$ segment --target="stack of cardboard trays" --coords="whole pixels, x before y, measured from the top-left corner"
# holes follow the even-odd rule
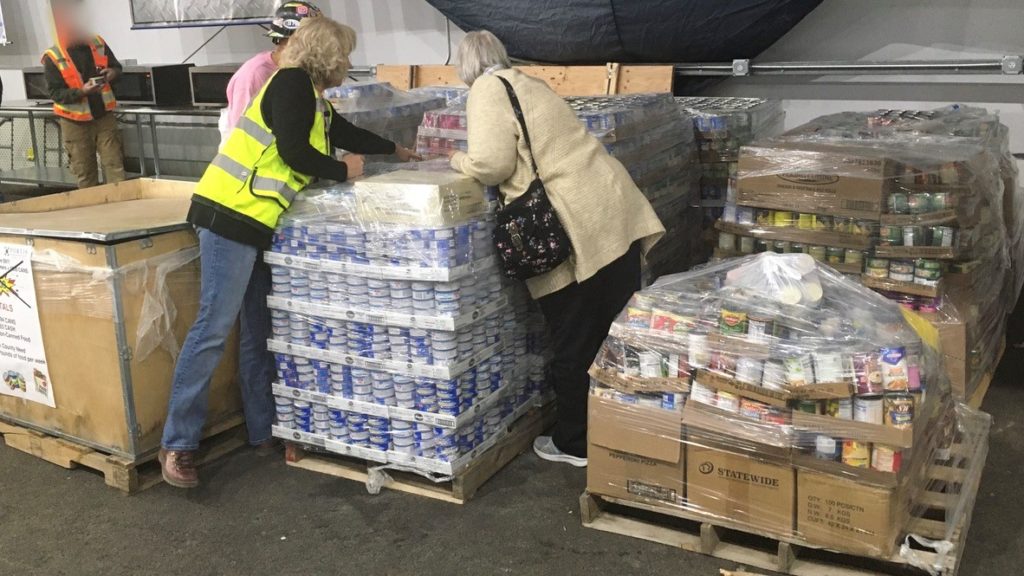
[[[970,398],[982,379],[993,372],[1001,353],[1005,318],[1020,291],[1022,254],[1020,195],[1013,161],[1008,152],[1007,129],[985,110],[955,106],[924,112],[886,110],[869,113],[842,113],[819,118],[784,135],[742,148],[735,205],[728,205],[718,226],[720,233],[716,256],[727,257],[768,251],[806,253],[897,301],[906,308],[921,313],[943,340],[942,350],[957,398]]]
[[[709,97],[677,97],[676,101],[685,113],[692,117],[698,144],[702,174],[701,179],[700,205],[703,210],[704,229],[708,231],[706,241],[713,246],[714,236],[711,232],[715,223],[722,215],[726,203],[735,203],[737,166],[741,147],[754,141],[780,134],[784,129],[785,114],[780,101],[755,98]]]
[[[571,97],[566,100],[591,135],[598,139],[613,157],[619,160],[651,203],[667,230],[666,236],[647,258],[645,277],[650,280],[659,276],[684,270],[705,260],[699,257],[700,229],[698,149],[689,115],[681,111],[669,94],[643,94],[639,95],[588,97]],[[468,150],[465,103],[457,103],[451,107],[426,114],[418,135],[417,150],[425,156],[442,156],[453,150]],[[594,183],[598,192],[601,183]],[[545,166],[539,166],[543,175]]]
[[[284,219],[266,259],[273,273],[272,309],[273,337],[268,346],[276,356],[279,381],[274,387],[277,406],[276,437],[389,467],[441,477],[454,477],[501,440],[520,417],[543,402],[543,327],[522,286],[509,284],[499,272],[489,238],[492,225],[482,187],[473,180],[448,171],[402,169],[306,194]]]
[[[964,452],[982,455],[987,444],[986,416],[954,404],[938,353],[914,331],[897,305],[802,254],[762,254],[719,264],[699,271],[667,277],[635,295],[613,327],[591,371],[588,488],[589,493],[666,509],[698,520],[802,545],[889,559],[919,511],[920,496],[931,484],[929,464],[947,457],[954,437]],[[969,511],[972,501],[959,506]]]

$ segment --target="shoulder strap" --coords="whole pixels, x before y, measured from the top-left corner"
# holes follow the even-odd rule
[[[501,76],[495,75],[503,84],[506,89],[514,112],[520,124],[525,142],[530,153],[531,164],[535,175],[539,177],[539,173],[534,155],[530,138],[523,111],[518,98],[510,82]]]

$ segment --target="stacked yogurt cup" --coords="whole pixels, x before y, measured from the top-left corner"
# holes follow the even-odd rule
[[[499,438],[519,416],[538,404],[543,392],[543,328],[523,286],[505,280],[496,266],[490,239],[492,225],[485,210],[462,217],[410,223],[391,222],[385,213],[355,209],[356,186],[338,185],[309,195],[294,206],[276,234],[274,247],[264,256],[272,271],[273,286],[270,300],[273,335],[268,347],[275,353],[278,378],[275,388],[277,415],[275,436],[379,463],[396,464],[426,473],[453,474]]]

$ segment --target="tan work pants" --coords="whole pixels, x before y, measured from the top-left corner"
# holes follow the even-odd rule
[[[71,170],[77,179],[79,188],[93,187],[99,185],[99,174],[97,160],[98,152],[103,166],[106,183],[113,183],[125,180],[124,160],[121,134],[114,114],[108,114],[98,120],[86,122],[76,122],[61,117],[60,121],[65,146],[70,158]]]

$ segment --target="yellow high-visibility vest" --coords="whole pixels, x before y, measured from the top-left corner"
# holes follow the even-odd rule
[[[254,99],[218,154],[208,167],[197,187],[196,194],[272,231],[276,228],[279,218],[290,206],[298,194],[312,182],[313,178],[294,170],[286,164],[279,154],[275,137],[263,118],[261,105],[272,77]],[[317,112],[310,135],[310,145],[325,155],[330,154],[329,131],[333,110],[310,83],[317,102]]]

